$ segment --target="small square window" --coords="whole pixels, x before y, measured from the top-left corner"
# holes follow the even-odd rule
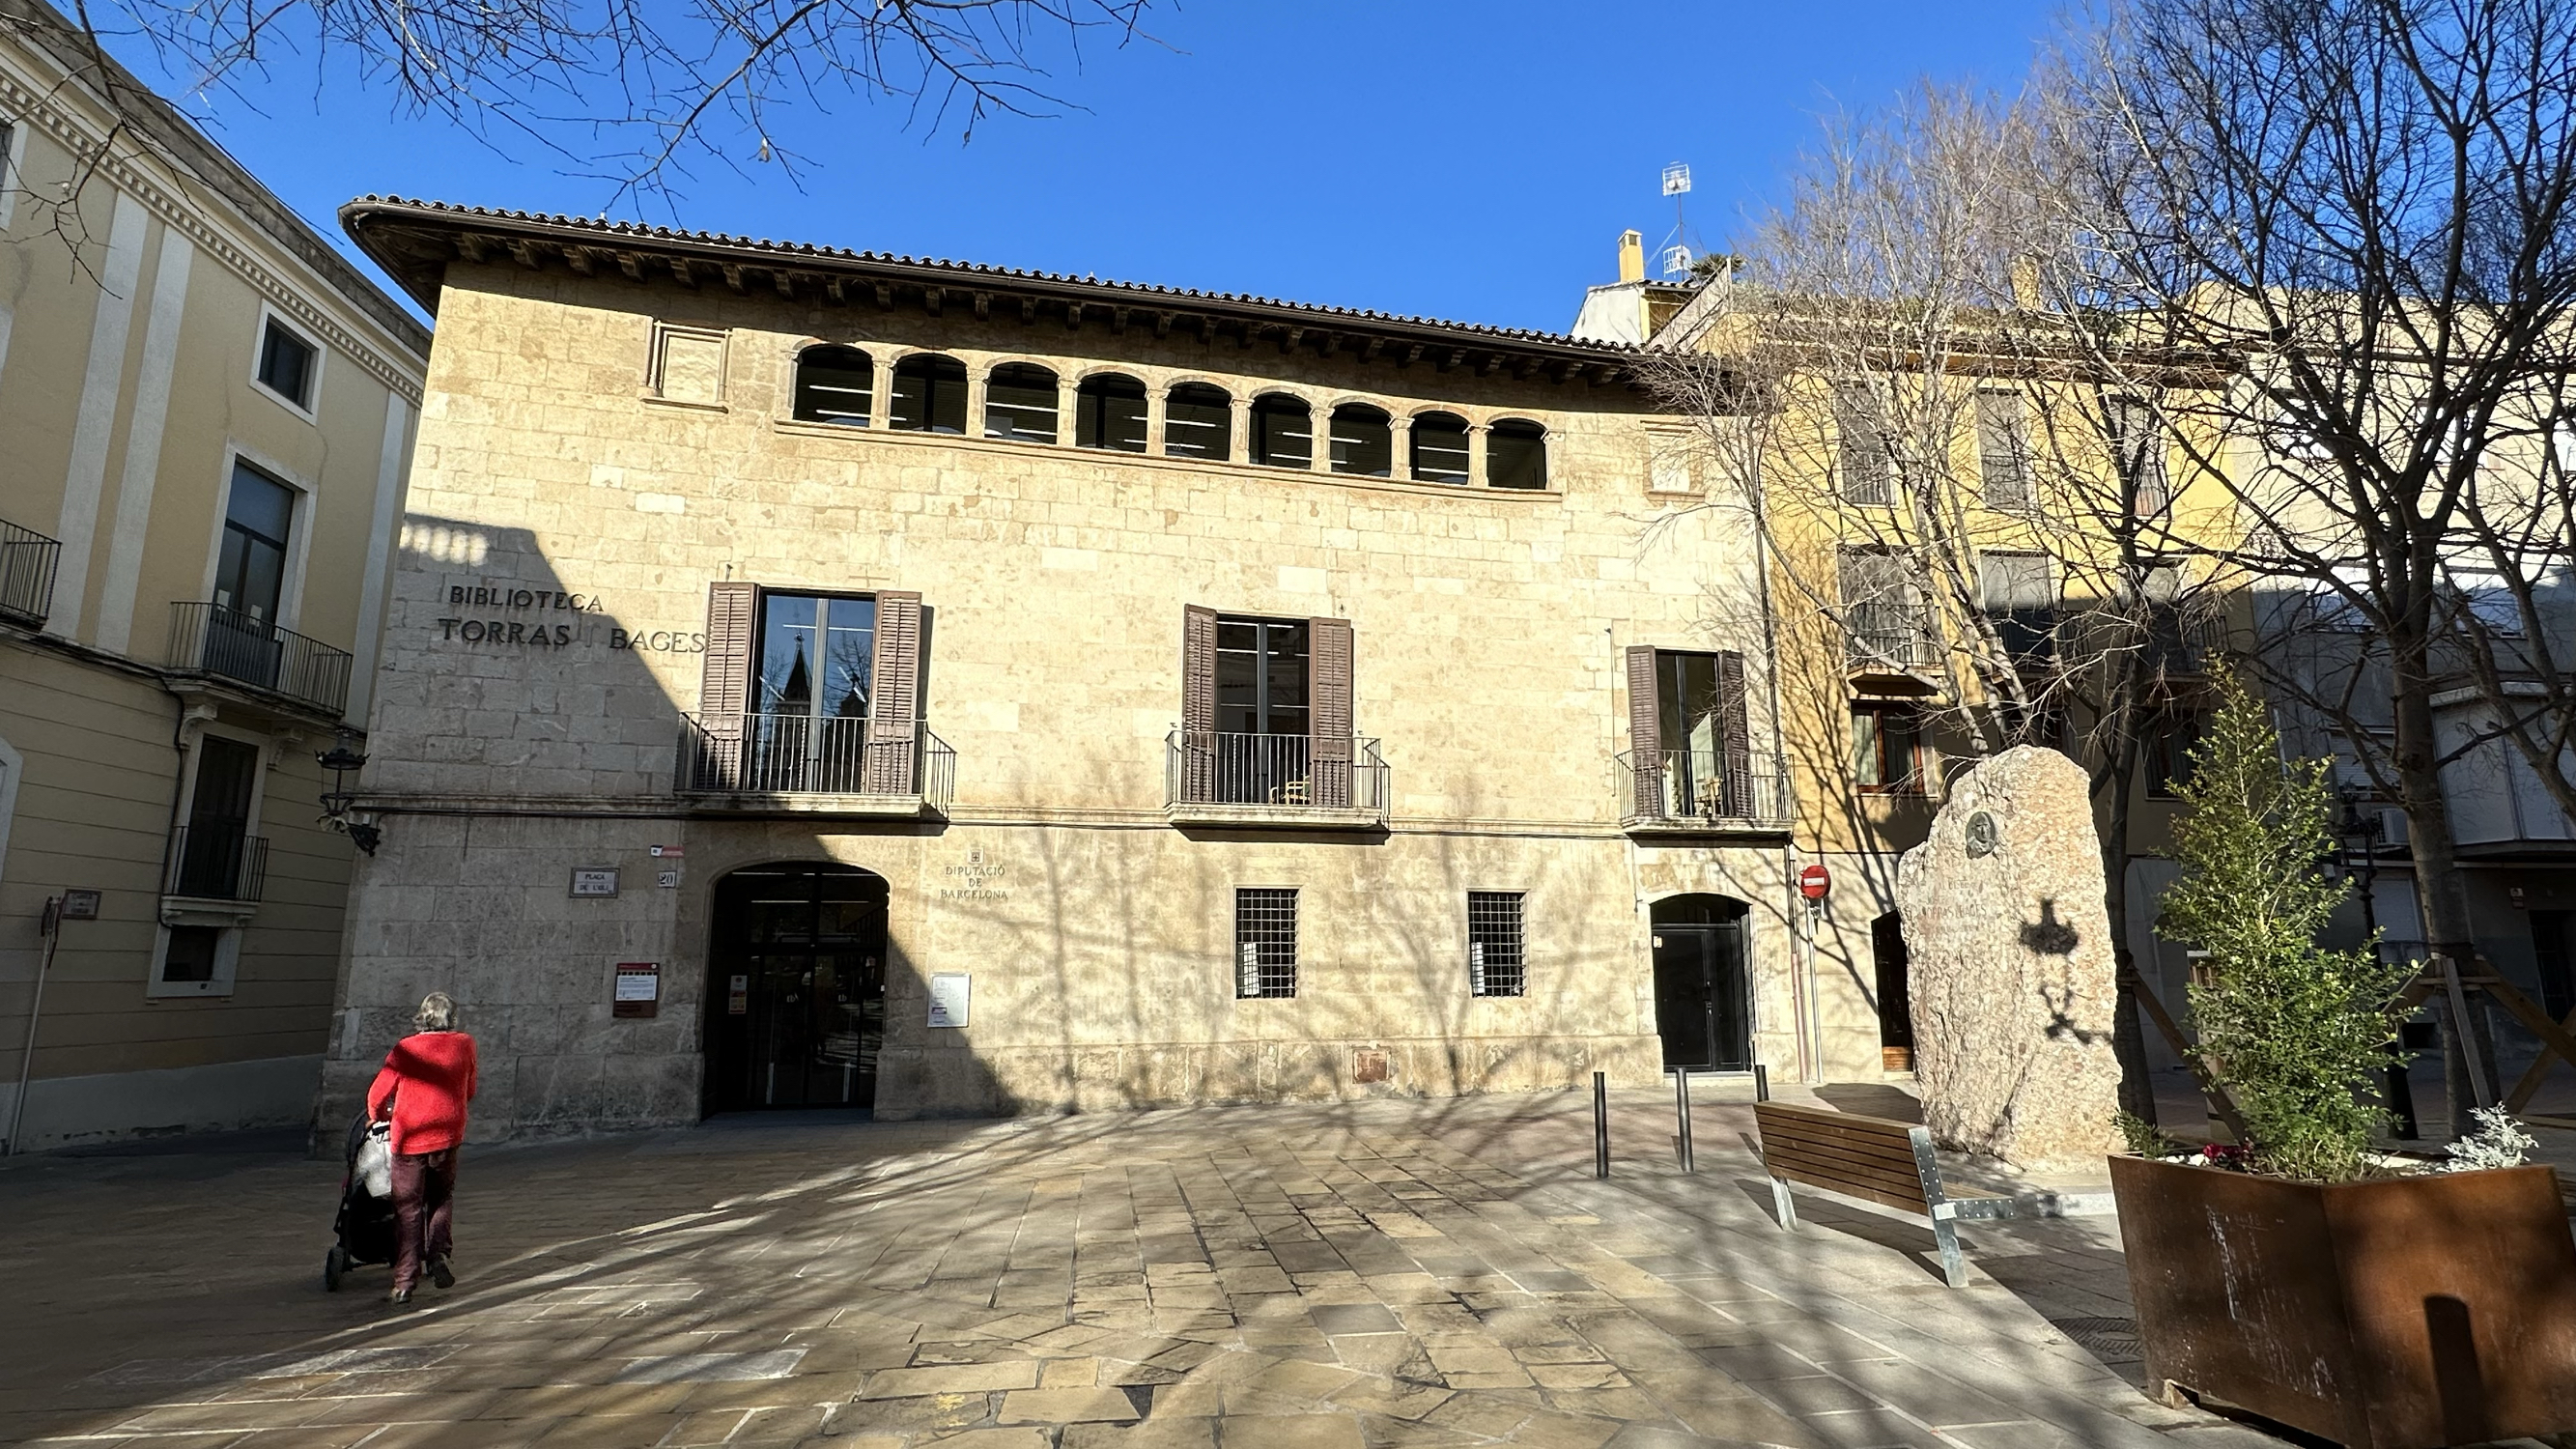
[[[207,983],[215,980],[220,933],[216,928],[196,926],[171,927],[161,978],[164,983],[179,984]]]
[[[1292,888],[1239,888],[1235,894],[1235,956],[1239,999],[1292,998],[1297,994],[1297,891]]]
[[[1920,793],[1923,787],[1919,717],[1910,705],[1863,705],[1853,708],[1854,782],[1866,793]]]
[[[238,928],[205,924],[180,924],[163,927],[157,955],[146,983],[146,996],[155,998],[220,997],[232,994],[242,933]]]
[[[257,375],[262,384],[299,408],[310,410],[312,405],[311,391],[318,358],[318,349],[272,317],[267,322],[261,346]]]
[[[1526,962],[1524,946],[1524,892],[1468,892],[1468,962],[1471,994],[1478,997],[1517,997],[1526,994]]]

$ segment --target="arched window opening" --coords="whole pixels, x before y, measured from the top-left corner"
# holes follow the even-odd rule
[[[1130,376],[1106,374],[1085,379],[1079,388],[1077,442],[1080,447],[1139,453],[1147,451],[1147,406],[1145,386]]]
[[[996,368],[988,377],[984,437],[1031,443],[1054,444],[1058,437],[1058,391],[1056,375],[1049,369],[1031,364],[1007,364]]]
[[[1164,446],[1166,456],[1221,461],[1229,459],[1231,430],[1231,398],[1223,389],[1204,383],[1184,383],[1173,387],[1167,395]]]
[[[858,427],[870,426],[873,402],[874,362],[864,351],[846,346],[825,345],[806,348],[798,354],[792,415],[795,419]]]
[[[1346,403],[1335,407],[1330,418],[1330,467],[1334,473],[1381,477],[1390,476],[1392,467],[1392,443],[1389,416],[1384,410],[1366,404]]]
[[[1262,465],[1303,469],[1312,467],[1313,432],[1309,405],[1301,399],[1287,394],[1270,394],[1255,398],[1251,410],[1250,461]]]
[[[1487,480],[1490,487],[1541,490],[1548,486],[1544,428],[1536,423],[1515,419],[1496,422],[1490,430],[1487,453]]]
[[[1467,420],[1446,412],[1429,412],[1415,417],[1411,429],[1411,475],[1414,481],[1455,484],[1468,483],[1471,477]]]
[[[895,366],[891,396],[890,419],[892,429],[963,435],[967,429],[967,374],[963,363],[953,357],[925,353],[906,357]]]

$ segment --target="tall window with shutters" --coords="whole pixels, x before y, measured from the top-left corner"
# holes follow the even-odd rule
[[[1636,645],[1626,655],[1630,695],[1632,818],[1651,819],[1693,816],[1744,818],[1757,814],[1757,794],[1744,661],[1741,652],[1671,651]]]
[[[1353,632],[1347,619],[1283,619],[1221,614],[1200,605],[1184,610],[1182,723],[1175,793],[1184,802],[1348,809],[1354,804]]]
[[[711,584],[699,711],[685,732],[680,784],[688,791],[761,794],[806,793],[904,796],[919,793],[923,741],[919,705],[923,637],[921,596],[907,590],[841,595],[765,590],[748,582]]]

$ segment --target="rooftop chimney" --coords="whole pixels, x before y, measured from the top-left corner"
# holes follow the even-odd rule
[[[1646,274],[1641,232],[1631,229],[1620,234],[1618,246],[1618,279],[1621,284],[1643,282]]]

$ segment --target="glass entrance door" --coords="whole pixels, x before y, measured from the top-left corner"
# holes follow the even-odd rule
[[[737,870],[718,883],[708,1002],[706,1105],[708,1112],[818,1106],[872,1106],[884,1025],[887,884],[881,877],[843,865],[789,864]]]
[[[1665,1067],[1739,1071],[1752,1067],[1743,904],[1723,897],[1689,896],[1658,902],[1654,908],[1652,958],[1657,1014]]]

